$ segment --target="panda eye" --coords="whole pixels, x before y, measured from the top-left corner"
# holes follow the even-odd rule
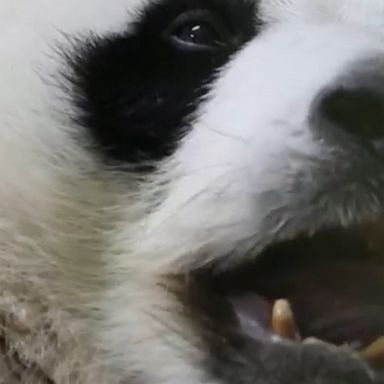
[[[205,11],[195,11],[182,14],[172,22],[166,34],[172,41],[185,48],[204,49],[215,48],[229,43],[231,34],[228,28],[226,28],[222,22],[209,12]]]

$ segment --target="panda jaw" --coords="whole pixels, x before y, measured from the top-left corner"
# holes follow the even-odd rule
[[[375,364],[384,362],[384,351],[379,342],[384,334],[384,281],[383,277],[384,263],[384,237],[381,233],[382,225],[376,223],[345,228],[333,228],[320,231],[310,235],[300,235],[290,240],[271,245],[260,254],[253,261],[224,272],[218,272],[214,267],[204,268],[193,272],[188,276],[187,293],[183,300],[199,319],[201,329],[207,327],[229,339],[236,336],[255,341],[300,343],[306,340],[320,340],[364,355],[372,346],[380,351],[374,355]],[[274,324],[276,307],[280,303],[286,303],[292,312],[293,325],[297,331],[297,335],[281,335]]]

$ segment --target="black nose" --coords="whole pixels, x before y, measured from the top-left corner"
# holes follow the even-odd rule
[[[322,94],[317,101],[314,112],[317,119],[335,129],[341,129],[361,139],[372,142],[380,141],[384,140],[384,72],[380,76],[376,73],[364,73],[354,74],[344,78]]]

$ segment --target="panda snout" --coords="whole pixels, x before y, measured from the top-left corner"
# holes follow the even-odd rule
[[[312,109],[312,114],[313,124],[321,136],[321,129],[327,128],[331,131],[354,138],[360,144],[368,146],[374,149],[375,151],[384,153],[384,59],[374,59],[355,66],[344,75],[335,81],[327,89],[322,91],[316,99]]]

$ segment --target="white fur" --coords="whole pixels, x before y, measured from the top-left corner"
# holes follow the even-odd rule
[[[72,140],[71,133],[80,129],[70,122],[67,112],[71,106],[54,82],[63,63],[55,50],[55,43],[67,44],[67,36],[78,36],[88,31],[102,35],[121,30],[132,20],[133,11],[145,0],[16,0],[2,0],[0,6],[0,284],[0,316],[11,320],[6,326],[15,348],[40,365],[59,383],[113,383],[137,370],[146,372],[147,384],[209,383],[199,366],[200,348],[198,336],[187,330],[178,315],[178,304],[160,285],[164,275],[221,260],[223,267],[240,261],[245,249],[255,243],[258,250],[280,235],[280,229],[293,219],[289,206],[299,206],[304,197],[291,194],[291,182],[299,173],[301,186],[310,184],[314,165],[319,158],[333,164],[334,154],[314,138],[307,125],[309,107],[320,90],[329,85],[353,62],[384,54],[384,4],[378,0],[263,0],[261,9],[268,27],[233,58],[221,72],[218,80],[199,112],[193,128],[180,145],[172,158],[164,162],[159,173],[140,183],[134,176],[110,171]],[[280,222],[273,228],[267,225],[269,214],[280,211]],[[158,205],[148,213],[155,197]]]

